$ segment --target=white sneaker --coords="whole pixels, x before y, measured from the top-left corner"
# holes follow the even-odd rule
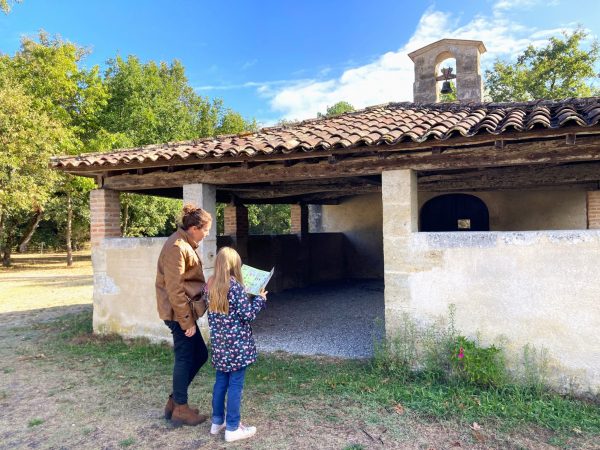
[[[212,435],[216,435],[218,434],[226,428],[226,424],[224,423],[220,425],[214,424],[214,422],[211,426],[210,432]]]
[[[225,442],[231,442],[248,438],[252,437],[256,432],[256,427],[253,426],[247,427],[240,424],[236,430],[232,431],[226,430],[225,433]]]

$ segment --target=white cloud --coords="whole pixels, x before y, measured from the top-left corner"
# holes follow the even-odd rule
[[[514,9],[528,9],[534,6],[539,5],[549,6],[558,4],[558,0],[498,0],[494,6],[495,11],[503,11]]]
[[[396,51],[391,51],[381,56],[371,63],[346,70],[339,77],[326,80],[311,80],[293,81],[282,87],[271,84],[259,87],[259,93],[270,98],[271,108],[287,119],[302,119],[316,116],[317,112],[321,111],[341,100],[347,101],[357,108],[394,101],[411,101],[414,75],[413,63],[408,56],[410,52],[443,38],[454,38],[480,40],[484,42],[488,52],[482,56],[482,66],[490,65],[497,57],[510,57],[519,53],[530,44],[535,46],[544,44],[549,36],[558,34],[563,29],[532,29],[510,20],[501,11],[510,8],[525,7],[539,0],[501,0],[494,6],[492,16],[477,16],[464,25],[460,25],[458,19],[449,13],[428,9],[421,18],[413,35],[403,47]]]

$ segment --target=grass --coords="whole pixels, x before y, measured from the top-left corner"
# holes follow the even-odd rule
[[[600,434],[600,408],[595,404],[536,389],[515,385],[484,389],[472,385],[435,382],[418,376],[407,379],[397,379],[382,372],[368,361],[344,360],[271,354],[262,356],[247,374],[247,384],[255,394],[266,394],[275,402],[279,396],[286,402],[319,397],[383,408],[389,411],[408,411],[423,417],[467,423],[492,424],[506,432],[528,425],[538,426],[559,433],[558,440],[583,433]],[[94,361],[101,366],[104,375],[116,378],[125,376],[130,383],[137,381],[141,384],[152,377],[169,375],[172,365],[172,349],[166,345],[152,345],[146,339],[124,340],[116,336],[96,336],[91,334],[91,318],[89,313],[65,317],[55,322],[40,326],[60,329],[59,333],[45,353],[57,352],[69,357]],[[202,370],[205,377],[213,377],[208,364]]]
[[[44,420],[42,419],[37,418],[30,420],[28,423],[28,427],[31,428],[40,425],[44,423]]]
[[[133,438],[128,438],[119,442],[119,446],[125,448],[135,444],[135,439]]]

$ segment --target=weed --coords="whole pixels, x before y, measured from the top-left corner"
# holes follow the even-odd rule
[[[40,425],[44,423],[44,420],[42,419],[37,418],[30,420],[28,423],[28,427],[31,428]]]
[[[543,390],[547,384],[549,363],[547,350],[543,348],[539,351],[533,346],[529,344],[523,347],[522,360],[520,374],[517,375],[523,385],[539,391]]]
[[[458,336],[454,343],[451,355],[451,362],[452,374],[461,380],[471,384],[483,387],[489,387],[500,386],[504,384],[506,380],[506,374],[505,361],[501,350],[493,345],[486,348],[479,346],[477,342],[470,340],[463,336]]]
[[[119,446],[125,448],[130,446],[134,444],[135,443],[135,439],[130,437],[131,438],[128,438],[119,442]]]
[[[344,450],[364,450],[364,446],[363,446],[360,444],[349,444],[348,446],[344,447]]]

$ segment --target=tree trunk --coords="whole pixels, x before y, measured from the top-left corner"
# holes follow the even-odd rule
[[[43,216],[44,212],[42,208],[38,208],[34,216],[31,220],[25,233],[19,245],[18,249],[19,253],[23,253],[27,251],[28,245],[36,230]]]
[[[0,208],[0,244],[1,242],[3,229],[4,227],[4,210]]]
[[[73,216],[72,199],[70,191],[67,195],[67,214],[66,237],[67,261],[67,267],[71,267],[73,265],[72,244],[72,218]]]
[[[12,244],[13,241],[12,236],[7,236],[3,246],[1,250],[2,250],[2,266],[7,267],[11,266],[12,260],[11,262]]]

